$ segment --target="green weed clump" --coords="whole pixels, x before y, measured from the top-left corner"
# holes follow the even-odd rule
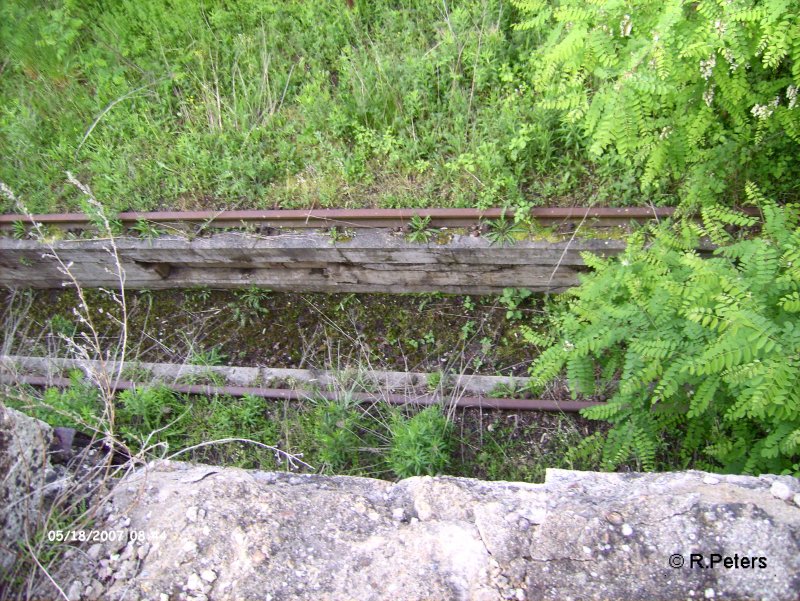
[[[361,414],[357,411],[345,399],[341,401],[328,401],[320,403],[314,412],[312,420],[318,459],[326,468],[334,473],[343,473],[359,466],[359,449],[363,444],[360,437],[360,431],[363,427]]]
[[[448,466],[452,449],[451,424],[443,413],[441,407],[437,405],[429,407],[409,418],[397,414],[392,426],[392,438],[387,460],[390,468],[399,478],[424,475],[435,475],[444,471]]]
[[[739,473],[800,473],[800,234],[798,205],[780,206],[763,198],[754,186],[747,186],[748,197],[762,208],[764,219],[758,235],[730,234],[731,226],[747,229],[758,224],[757,219],[719,207],[704,210],[702,225],[688,220],[648,228],[631,237],[626,251],[618,258],[602,259],[586,254],[585,260],[595,271],[570,293],[568,305],[555,317],[556,343],[541,355],[532,368],[532,376],[542,385],[565,370],[573,396],[600,394],[610,397],[606,403],[583,411],[587,417],[609,421],[613,426],[602,447],[605,468],[612,469],[631,459],[644,469],[696,467]],[[696,249],[702,239],[710,239],[717,247],[710,258],[702,258]]]

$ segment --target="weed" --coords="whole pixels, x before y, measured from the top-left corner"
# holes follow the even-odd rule
[[[358,450],[361,444],[358,432],[361,420],[361,416],[353,407],[352,403],[345,397],[341,400],[333,400],[323,401],[318,404],[313,414],[313,429],[319,462],[325,466],[334,473],[340,473],[348,471],[358,466]]]
[[[22,220],[17,220],[12,223],[12,234],[13,238],[20,240],[27,238],[28,233],[26,224]]]
[[[499,299],[500,303],[504,305],[507,309],[506,314],[506,319],[514,321],[519,321],[523,317],[521,306],[532,294],[531,290],[526,289],[504,288],[503,293]]]
[[[227,357],[227,356],[220,352],[219,348],[216,346],[206,350],[196,348],[191,351],[187,360],[187,364],[209,367],[223,365]]]
[[[267,289],[259,288],[255,284],[244,290],[236,292],[236,300],[228,305],[234,319],[242,327],[249,325],[267,313],[269,311],[262,305],[271,292]]]
[[[463,325],[461,329],[460,336],[462,340],[468,340],[476,331],[476,325],[475,321],[469,320]]]
[[[526,387],[521,385],[511,377],[507,382],[503,382],[496,384],[490,392],[490,396],[497,398],[518,398],[526,391]]]
[[[210,299],[211,295],[211,290],[206,287],[197,287],[190,290],[185,293],[188,300],[195,303],[200,304],[205,304]]]
[[[68,338],[74,337],[77,331],[77,325],[71,320],[56,312],[50,319],[50,327],[53,333]]]
[[[525,228],[520,224],[508,220],[504,217],[502,217],[488,222],[488,228],[484,235],[489,240],[492,245],[510,245],[517,242],[517,238],[526,232]]]
[[[142,219],[138,219],[136,222],[131,228],[141,239],[152,240],[165,234],[167,232],[160,228],[154,223],[148,220]]]
[[[182,423],[189,410],[184,408],[173,392],[161,386],[130,389],[120,392],[117,397],[117,416],[120,432],[130,446],[137,451],[155,444],[166,445],[164,451],[183,445],[185,429]]]
[[[349,228],[343,228],[335,226],[331,227],[328,233],[330,241],[333,244],[341,243],[350,241],[354,236],[354,232]]]
[[[433,231],[429,229],[430,217],[431,216],[421,217],[415,214],[411,218],[408,226],[408,231],[406,238],[411,242],[421,244],[428,243],[433,235]]]
[[[398,478],[425,475],[434,475],[445,470],[450,462],[450,455],[453,447],[452,426],[443,413],[439,404],[427,408],[408,418],[399,413],[396,414],[391,427],[391,442],[387,460],[389,467]]]
[[[427,387],[429,391],[433,392],[439,389],[445,385],[448,379],[446,374],[442,371],[429,372],[426,377],[427,382]]]

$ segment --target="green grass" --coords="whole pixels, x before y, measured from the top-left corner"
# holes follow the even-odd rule
[[[580,129],[560,122],[558,115],[534,107],[535,97],[527,83],[527,58],[536,36],[512,28],[519,15],[507,0],[468,0],[451,2],[360,0],[349,10],[344,1],[321,2],[262,0],[189,0],[49,1],[9,0],[0,6],[0,70],[0,176],[34,212],[81,209],[79,194],[65,181],[65,170],[73,171],[109,208],[137,210],[256,207],[327,207],[522,206],[583,202],[599,189],[599,203],[637,204],[636,174],[612,156],[590,163]],[[1,199],[0,212],[16,211],[10,200]]]
[[[277,401],[250,396],[238,398],[222,395],[203,396],[179,394],[158,386],[124,391],[114,396],[114,434],[134,453],[143,453],[144,457],[167,456],[199,444],[179,459],[265,470],[291,469],[284,457],[260,445],[268,445],[294,455],[324,474],[345,474],[393,479],[419,475],[447,474],[496,480],[541,481],[546,467],[598,468],[598,455],[580,444],[589,430],[580,418],[529,413],[470,410],[443,412],[439,405],[426,408],[390,406],[382,403],[362,405],[353,402],[345,391],[334,400]],[[71,426],[90,434],[94,430],[108,432],[107,416],[95,389],[75,371],[71,386],[63,389],[50,388],[41,395],[32,389],[22,389],[2,399],[5,403],[56,426]],[[234,441],[207,444],[232,438],[246,439],[256,443]]]

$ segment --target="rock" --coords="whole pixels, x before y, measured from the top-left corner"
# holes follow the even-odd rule
[[[783,476],[746,477],[687,472],[664,474],[600,473],[548,470],[544,484],[492,482],[446,477],[412,478],[394,483],[364,478],[332,477],[213,468],[214,478],[207,478],[210,467],[159,461],[128,473],[112,491],[107,508],[97,512],[93,529],[146,533],[146,539],[124,549],[127,538],[98,547],[91,545],[55,566],[52,576],[69,598],[189,600],[208,601],[239,598],[317,600],[358,599],[410,601],[420,599],[520,600],[601,599],[795,599],[800,582],[798,480]],[[46,456],[35,452],[35,438],[48,432],[3,409],[0,419],[0,467],[15,468],[5,449],[46,463]],[[689,566],[691,553],[720,554],[720,558],[764,557],[769,569],[703,569]],[[0,502],[0,515],[11,532],[19,519]],[[34,598],[59,598],[56,588],[37,592]],[[16,422],[30,450],[12,439],[17,435]],[[14,507],[29,519],[36,518],[24,504]],[[3,480],[2,501],[13,497]],[[20,492],[24,483],[10,482]]]
[[[101,554],[104,546],[100,543],[93,543],[89,548],[86,553],[89,558],[94,561],[98,560]]]
[[[96,601],[102,597],[104,589],[103,585],[97,579],[93,579],[90,583],[86,588],[84,592],[84,596],[86,597],[87,601]]]
[[[191,573],[185,585],[185,589],[191,591],[202,591],[204,585],[199,575],[195,573]]]
[[[136,490],[119,487],[112,493],[115,512],[131,516],[130,530],[159,533],[158,549],[141,559],[139,571],[125,581],[115,581],[104,598],[158,598],[159,591],[170,591],[175,582],[184,583],[184,599],[226,599],[233,590],[242,598],[264,598],[267,590],[276,599],[492,599],[662,599],[703,598],[712,581],[715,598],[794,599],[800,565],[795,542],[800,536],[800,511],[772,495],[775,478],[719,477],[717,483],[708,484],[709,474],[694,471],[669,474],[610,474],[549,470],[544,484],[490,482],[444,477],[413,478],[395,483],[360,478],[332,477],[221,469],[211,478],[198,479],[209,467],[167,462],[127,475],[125,483]],[[703,552],[732,556],[743,553],[742,541],[747,541],[747,555],[768,557],[770,570],[715,570],[711,581],[708,570],[670,567],[670,555]],[[202,506],[208,510],[203,529],[186,528],[187,510]],[[151,498],[145,484],[170,500],[150,514]],[[699,541],[713,541],[713,549],[699,549]],[[794,481],[781,479],[791,489]]]
[[[66,593],[68,601],[79,601],[82,597],[83,589],[84,587],[80,581],[77,580],[72,582]]]
[[[43,488],[52,469],[47,452],[53,438],[53,430],[48,426],[0,403],[0,542],[0,574],[9,571],[17,558],[16,545],[3,543],[20,540],[26,532],[34,532],[42,517]]]
[[[146,543],[145,543],[137,549],[137,557],[140,561],[141,560],[145,559],[150,550],[150,545]]]
[[[793,498],[794,503],[799,507],[800,507],[800,493],[796,493]]]
[[[775,497],[782,500],[787,501],[792,498],[793,492],[789,486],[785,483],[781,481],[774,481],[770,489],[771,494]]]

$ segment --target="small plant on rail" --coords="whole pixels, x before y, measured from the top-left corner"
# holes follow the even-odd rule
[[[572,298],[555,320],[557,343],[541,355],[532,368],[533,379],[541,386],[565,370],[573,396],[606,394],[610,400],[583,413],[590,418],[608,420],[613,426],[603,447],[604,466],[612,470],[633,456],[644,469],[693,466],[740,473],[800,473],[800,234],[798,205],[780,206],[763,198],[754,186],[747,185],[748,197],[762,208],[764,219],[758,236],[731,235],[731,226],[755,226],[754,218],[720,207],[704,210],[702,225],[688,221],[651,227],[632,236],[625,252],[617,258],[602,259],[587,253],[583,258],[595,271],[570,293]],[[696,249],[704,237],[718,245],[711,258],[703,258]]]
[[[486,231],[484,235],[490,241],[491,245],[512,245],[517,242],[518,238],[526,232],[522,225],[504,217],[499,218],[488,222]]]
[[[415,214],[411,218],[407,227],[408,232],[406,238],[413,243],[426,244],[431,240],[433,233],[429,226],[431,218],[430,216],[422,217]]]

